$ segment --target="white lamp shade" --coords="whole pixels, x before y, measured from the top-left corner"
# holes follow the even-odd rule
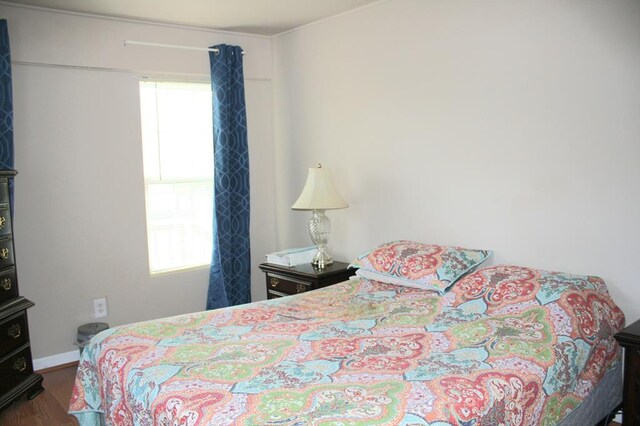
[[[348,208],[348,205],[340,195],[335,186],[328,170],[323,168],[320,164],[316,167],[309,168],[307,179],[303,189],[296,202],[292,205],[292,209],[297,210],[323,210]]]

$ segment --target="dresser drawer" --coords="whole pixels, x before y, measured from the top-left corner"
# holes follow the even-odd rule
[[[0,305],[9,300],[13,299],[18,296],[17,281],[16,272],[14,268],[0,272]]]
[[[8,205],[4,205],[0,204],[0,237],[8,236],[12,233],[11,220],[10,210]]]
[[[13,240],[10,238],[0,239],[0,268],[4,268],[9,267],[14,265],[14,259]]]
[[[286,295],[290,295],[304,292],[311,289],[311,283],[301,280],[297,280],[290,277],[285,277],[281,275],[269,273],[266,277],[267,281],[267,289],[269,293],[273,292],[277,294],[278,293]]]
[[[30,347],[27,345],[26,347],[4,358],[0,362],[0,395],[4,394],[29,377],[33,372],[32,362],[31,358]]]
[[[8,204],[9,202],[8,178],[0,178],[0,204]]]
[[[28,334],[28,328],[26,311],[23,311],[6,319],[3,319],[0,323],[0,358],[19,348],[29,341]]]

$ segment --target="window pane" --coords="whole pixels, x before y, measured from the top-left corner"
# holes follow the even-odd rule
[[[174,270],[210,264],[212,241],[213,173],[213,147],[211,97],[210,85],[205,83],[140,82],[140,91],[142,130],[149,258],[151,273]]]
[[[158,102],[158,121],[160,153],[162,179],[169,180],[178,180],[194,178],[212,178],[213,155],[212,148],[213,144],[211,104],[212,100],[210,86],[206,85],[191,85],[187,87],[183,85],[159,85],[157,90]]]
[[[152,272],[172,270],[209,264],[211,260],[212,224],[212,201],[213,185],[211,181],[203,182],[146,184],[147,219],[150,268]]]

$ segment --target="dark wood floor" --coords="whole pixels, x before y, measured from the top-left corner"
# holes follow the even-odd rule
[[[78,425],[77,420],[72,416],[67,414],[67,409],[71,394],[77,366],[76,364],[52,370],[43,372],[45,391],[30,401],[24,399],[15,403],[4,412],[0,414],[0,425],[7,426],[63,426]],[[619,426],[619,424],[612,422],[609,426]]]
[[[46,390],[30,401],[25,398],[15,403],[0,415],[0,426],[62,426],[79,425],[74,416],[66,414],[72,391],[77,365],[71,365],[63,368],[42,372],[44,379],[43,385]]]

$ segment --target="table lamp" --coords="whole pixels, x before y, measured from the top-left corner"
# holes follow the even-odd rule
[[[325,215],[325,210],[347,208],[348,204],[344,200],[339,194],[331,178],[329,171],[319,164],[315,167],[309,168],[307,179],[303,189],[297,200],[292,206],[292,210],[308,210],[312,211],[312,216],[309,222],[309,231],[312,242],[317,246],[317,252],[312,262],[315,267],[322,269],[333,262],[332,257],[326,252],[326,247],[331,229],[330,219]]]

